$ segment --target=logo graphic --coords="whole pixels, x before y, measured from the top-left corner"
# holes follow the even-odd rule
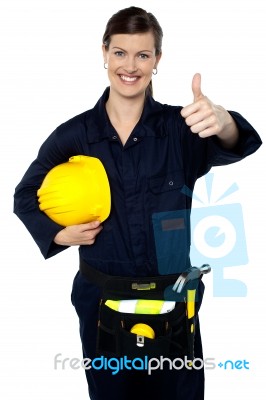
[[[198,266],[207,263],[212,267],[213,279],[213,288],[214,296],[224,297],[228,296],[241,297],[246,296],[247,290],[246,285],[241,280],[224,279],[224,268],[244,265],[248,263],[248,258],[242,209],[241,204],[237,203],[225,204],[216,204],[238,190],[238,186],[234,183],[217,199],[213,201],[212,197],[213,180],[214,174],[210,173],[205,176],[205,182],[208,202],[206,206],[199,197],[191,193],[189,189],[185,187],[182,191],[191,197],[197,202],[203,205],[200,207],[192,208],[191,215],[191,247],[190,256],[192,264]]]
[[[213,370],[218,367],[224,370],[250,370],[250,362],[245,359],[241,359],[233,360],[229,359],[222,362],[217,363],[215,358],[209,357],[203,359],[199,358],[195,358],[191,361],[186,357],[172,359],[162,356],[158,358],[149,358],[147,355],[142,358],[138,357],[131,359],[125,356],[119,358],[113,357],[107,357],[101,356],[93,359],[87,358],[82,359],[78,358],[63,357],[63,353],[59,353],[54,356],[54,370],[64,370],[68,368],[75,370],[83,369],[88,370],[92,369],[97,370],[110,370],[113,376],[124,370],[139,370],[146,371],[148,375],[151,375],[154,370],[179,370],[184,369],[193,370],[199,370],[203,368],[207,370]]]
[[[237,361],[231,360],[229,359],[222,363],[223,362],[218,362],[220,363],[216,365],[218,365],[220,369],[229,370],[242,370],[244,369],[249,370],[250,368],[249,363],[250,365],[250,362],[244,359],[242,360],[235,360]]]

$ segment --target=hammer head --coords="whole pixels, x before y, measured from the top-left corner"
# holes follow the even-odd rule
[[[186,271],[181,274],[175,283],[172,289],[174,291],[178,293],[181,293],[186,285],[191,281],[201,279],[202,275],[211,272],[211,268],[208,264],[204,264],[200,267],[191,267]]]

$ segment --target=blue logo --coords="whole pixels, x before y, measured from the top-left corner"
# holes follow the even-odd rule
[[[249,361],[245,360],[235,360],[237,361],[230,360],[226,360],[224,363],[220,362],[216,365],[218,365],[220,369],[229,370],[240,370],[245,369],[249,370],[250,369],[249,365]]]
[[[191,247],[190,256],[192,264],[198,266],[207,263],[212,267],[213,279],[213,288],[214,296],[224,297],[228,296],[239,297],[244,297],[247,293],[246,285],[242,281],[235,279],[224,279],[224,269],[230,267],[244,265],[248,263],[248,258],[243,216],[241,204],[237,203],[225,204],[217,205],[219,202],[238,190],[238,186],[234,183],[217,199],[213,202],[212,197],[213,174],[211,172],[205,176],[205,181],[208,200],[208,204],[204,205],[200,198],[193,194],[193,199],[203,204],[202,207],[192,208],[191,215]],[[192,195],[187,188],[183,188],[183,192],[188,195]]]

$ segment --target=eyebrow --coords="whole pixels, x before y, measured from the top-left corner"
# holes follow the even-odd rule
[[[112,49],[116,49],[121,50],[124,52],[127,52],[125,49],[115,46],[113,47],[112,48]],[[149,50],[142,50],[137,52],[138,53],[146,52],[153,53],[153,51]]]

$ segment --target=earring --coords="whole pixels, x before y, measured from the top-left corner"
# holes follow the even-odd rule
[[[106,63],[104,63],[104,69],[108,69],[108,64]]]
[[[154,68],[152,73],[153,75],[157,75],[158,71],[157,68]]]

